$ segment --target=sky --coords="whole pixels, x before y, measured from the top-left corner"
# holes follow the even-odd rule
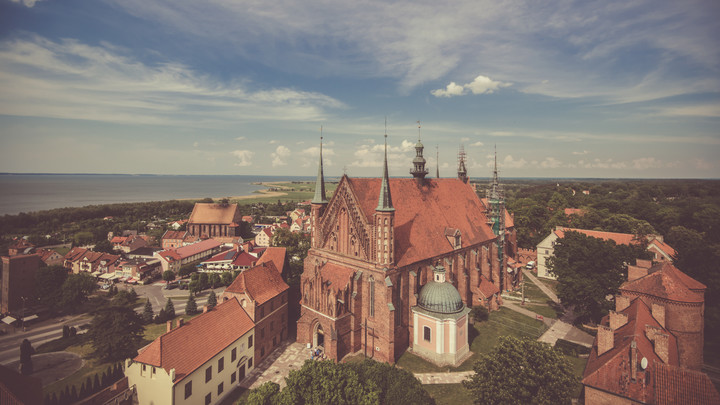
[[[455,177],[459,147],[464,147],[470,177],[491,176],[495,147],[500,174],[505,177],[654,178],[719,178],[720,168],[720,3],[716,0],[501,1],[493,0],[424,1],[44,0],[0,0],[0,173],[70,173],[316,175],[322,126],[325,176],[381,177],[384,136],[387,132],[389,170],[392,177],[409,176],[415,145],[420,136],[430,176]]]

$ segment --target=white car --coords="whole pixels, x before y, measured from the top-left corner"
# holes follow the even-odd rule
[[[535,262],[533,261],[531,261],[526,264],[526,269],[533,269],[535,265]]]

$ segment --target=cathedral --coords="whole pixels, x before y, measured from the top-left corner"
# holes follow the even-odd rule
[[[429,330],[419,331],[418,313],[433,315],[431,308],[452,308],[458,315],[438,313],[446,318],[463,319],[472,306],[484,306],[493,311],[501,304],[500,291],[516,288],[522,276],[515,263],[517,247],[513,218],[505,210],[496,164],[492,182],[485,198],[480,198],[468,180],[463,150],[459,153],[457,178],[428,178],[420,138],[415,146],[416,154],[408,178],[389,178],[387,159],[387,135],[385,135],[385,159],[381,178],[351,178],[344,174],[331,200],[326,199],[322,159],[322,141],[315,194],[311,204],[311,247],[306,258],[301,279],[301,314],[297,326],[297,341],[315,347],[321,346],[328,358],[339,361],[348,354],[360,353],[380,361],[394,362],[421,337],[430,338]],[[450,354],[451,363],[468,348],[456,342],[455,335],[467,342],[467,321],[445,326],[449,339],[428,346],[439,351],[456,350],[460,354]],[[447,288],[456,291],[461,301],[445,303],[436,301],[456,297],[455,292],[447,293]],[[431,284],[433,291],[446,291],[442,294],[429,294]]]

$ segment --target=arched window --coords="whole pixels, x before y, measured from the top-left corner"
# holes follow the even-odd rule
[[[369,312],[371,317],[374,317],[374,312],[375,312],[374,308],[375,302],[375,285],[374,278],[371,276],[369,279]]]

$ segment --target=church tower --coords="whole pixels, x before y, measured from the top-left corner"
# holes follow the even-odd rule
[[[324,213],[326,206],[327,208],[328,201],[326,197],[324,179],[322,153],[322,126],[321,128],[320,157],[314,197],[311,202],[311,220],[312,234],[311,247],[319,247],[323,239],[319,225],[320,219]]]
[[[385,134],[384,168],[378,200],[378,204],[375,211],[375,239],[377,240],[376,247],[376,262],[378,266],[388,267],[394,265],[394,223],[395,209],[393,206],[389,181],[387,157],[387,134]]]
[[[410,172],[418,183],[422,184],[426,175],[429,173],[425,168],[426,159],[423,156],[424,145],[421,143],[420,136],[420,125],[418,120],[418,141],[415,146],[416,152],[416,156],[413,160],[413,168]]]
[[[489,190],[487,192],[487,197],[489,208],[488,222],[497,238],[498,259],[501,270],[504,266],[505,262],[505,205],[503,192],[499,182],[497,164],[497,153],[495,149],[495,156],[493,178],[491,181]],[[503,283],[504,277],[500,277],[500,290],[504,288]]]
[[[458,155],[458,179],[462,181],[463,183],[467,183],[468,181],[466,165],[465,164],[466,154],[464,150],[464,147],[461,143]]]

